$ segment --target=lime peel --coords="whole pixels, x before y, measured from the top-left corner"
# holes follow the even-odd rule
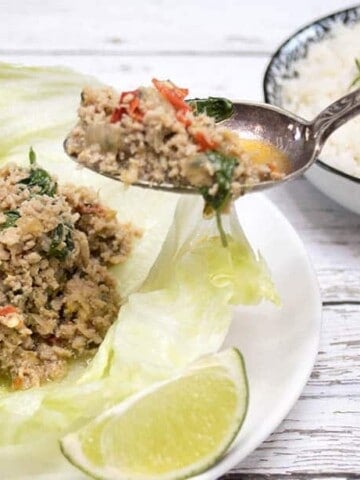
[[[227,450],[239,432],[246,415],[248,404],[248,385],[243,357],[237,349],[233,348],[228,350],[202,358],[194,364],[181,376],[154,385],[134,395],[123,402],[110,408],[84,427],[76,432],[66,435],[60,442],[61,451],[70,462],[84,472],[95,478],[107,480],[180,480],[201,473],[216,463]]]

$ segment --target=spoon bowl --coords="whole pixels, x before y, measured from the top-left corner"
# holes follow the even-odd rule
[[[272,145],[285,154],[289,162],[287,174],[280,180],[264,181],[250,186],[251,190],[262,190],[277,185],[282,182],[290,180],[301,174],[306,169],[309,162],[314,162],[316,155],[316,138],[310,123],[299,117],[277,107],[261,104],[242,102],[236,102],[234,105],[234,114],[229,118],[220,124],[232,130],[238,134],[240,138],[260,141]]]
[[[321,150],[326,140],[331,133],[345,123],[360,113],[360,89],[357,89],[328,106],[311,123],[283,109],[271,105],[246,102],[236,102],[232,104],[234,108],[231,117],[219,123],[237,133],[240,138],[260,141],[273,146],[285,154],[289,162],[288,172],[280,179],[264,181],[254,184],[243,184],[243,192],[263,190],[293,179],[305,172],[314,162]],[[200,194],[196,187],[164,183],[156,183],[143,180],[139,180],[132,185],[146,188],[184,194]],[[120,178],[99,171],[94,168],[96,172],[121,182]],[[64,140],[64,149],[67,153],[67,140]],[[73,160],[77,161],[76,157],[69,155]],[[100,134],[104,136],[104,130]]]

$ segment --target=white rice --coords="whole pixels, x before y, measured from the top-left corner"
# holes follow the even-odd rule
[[[283,81],[283,107],[309,120],[313,119],[319,112],[332,102],[351,91],[350,85],[358,73],[355,64],[355,58],[360,59],[360,23],[352,27],[340,25],[334,29],[332,36],[318,43],[313,44],[310,48],[306,58],[298,61],[295,67],[299,77]],[[321,155],[321,160],[334,167],[353,176],[360,177],[360,115],[343,126],[331,135],[325,145]],[[360,87],[360,82],[352,88],[354,90]]]

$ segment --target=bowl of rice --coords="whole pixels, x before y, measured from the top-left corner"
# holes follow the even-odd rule
[[[286,109],[308,120],[312,120],[322,110],[331,103],[353,90],[360,88],[360,5],[324,17],[302,28],[285,41],[278,49],[272,57],[265,73],[263,87],[266,102]],[[305,175],[323,193],[351,211],[360,214],[360,115],[344,125],[332,134],[327,141],[319,158]]]

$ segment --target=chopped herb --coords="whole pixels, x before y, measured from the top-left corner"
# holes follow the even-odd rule
[[[18,211],[14,210],[3,211],[4,214],[7,218],[5,222],[1,224],[0,225],[0,230],[3,230],[7,228],[15,226],[16,221],[20,218],[20,214]]]
[[[227,156],[215,151],[210,151],[206,153],[209,160],[214,167],[215,171],[214,180],[218,187],[217,192],[214,194],[210,193],[211,187],[202,187],[199,189],[205,201],[205,211],[215,211],[217,224],[223,246],[227,246],[227,242],[226,235],[223,229],[221,221],[221,212],[228,203],[231,196],[231,191],[230,191],[233,172],[237,162],[236,158]]]
[[[45,170],[36,166],[36,155],[32,148],[30,148],[29,155],[29,159],[31,167],[30,171],[30,175],[24,179],[19,181],[18,183],[27,185],[30,187],[38,187],[39,189],[38,193],[41,195],[47,195],[53,197],[57,190],[57,184],[52,178],[49,173]]]
[[[36,164],[36,155],[32,147],[30,147],[29,154],[29,158],[30,164],[31,166]]]
[[[68,255],[74,248],[74,243],[72,238],[71,227],[65,224],[60,223],[51,233],[52,241],[48,253],[49,257],[54,257],[60,260],[64,260]],[[63,248],[59,248],[62,243],[66,244]]]
[[[206,115],[214,118],[216,122],[222,121],[232,116],[234,109],[233,103],[229,100],[225,98],[219,97],[210,97],[206,99],[202,99],[196,98],[187,100],[187,102],[192,108],[194,114],[198,114],[205,113]]]
[[[218,189],[215,195],[209,194],[209,187],[201,187],[201,192],[207,204],[208,204],[215,210],[221,210],[227,203],[230,197],[230,188],[234,169],[238,161],[236,158],[227,156],[217,151],[210,151],[205,154],[215,170],[214,181],[218,186]]]
[[[57,189],[57,185],[48,173],[48,172],[41,168],[36,168],[31,170],[29,177],[25,178],[17,183],[28,185],[30,187],[35,187],[35,186],[39,187],[39,195],[47,195],[53,197]]]
[[[360,60],[359,58],[355,58],[354,60],[357,71],[353,80],[349,87],[350,88],[351,88],[357,84],[360,83]]]

